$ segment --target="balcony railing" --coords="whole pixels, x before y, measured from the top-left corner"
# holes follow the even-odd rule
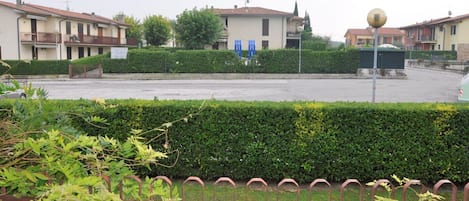
[[[65,38],[64,42],[70,44],[78,44],[97,45],[111,45],[109,46],[116,45],[126,45],[122,43],[121,43],[120,39],[115,37],[96,36],[92,36],[77,34],[76,35],[72,34],[70,35],[66,35]]]
[[[26,33],[22,32],[20,38],[21,36],[21,42],[41,43],[60,43],[62,42],[61,37],[62,39],[61,34],[57,33],[40,32],[34,33]]]
[[[417,41],[421,43],[435,43],[437,42],[435,38],[430,36],[421,36]]]
[[[138,39],[134,38],[127,38],[127,45],[132,46],[137,46],[138,44]]]

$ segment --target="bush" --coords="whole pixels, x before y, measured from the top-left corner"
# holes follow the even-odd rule
[[[68,74],[68,64],[71,63],[67,60],[34,60],[30,61],[18,60],[7,60],[3,62],[8,63],[11,67],[10,71],[6,67],[0,66],[0,70],[1,74],[6,73],[14,75],[45,75],[64,74]]]
[[[361,181],[366,181],[378,178],[388,178],[393,174],[405,175],[410,178],[418,178],[425,182],[434,182],[443,178],[456,182],[465,182],[469,175],[469,152],[469,128],[469,109],[467,105],[459,104],[349,103],[287,102],[235,102],[213,101],[197,116],[186,124],[172,126],[169,133],[171,149],[180,154],[171,154],[169,159],[161,162],[168,165],[178,160],[175,167],[168,169],[159,168],[158,171],[139,170],[141,174],[153,176],[164,175],[174,178],[184,178],[195,175],[203,178],[210,179],[227,176],[237,180],[244,180],[254,177],[261,177],[267,180],[274,181],[287,177],[303,182],[310,182],[316,178],[325,178],[329,181],[339,182],[349,178],[355,178]],[[60,110],[76,110],[75,113],[84,112],[89,116],[99,116],[107,119],[108,127],[99,129],[80,119],[73,119],[75,127],[81,128],[83,132],[109,136],[119,139],[125,139],[132,128],[146,130],[198,110],[202,101],[154,101],[132,100],[108,100],[109,104],[118,105],[111,111],[88,108],[81,101],[48,101]],[[152,148],[162,148],[163,141],[153,141]],[[9,107],[5,102],[0,106]]]

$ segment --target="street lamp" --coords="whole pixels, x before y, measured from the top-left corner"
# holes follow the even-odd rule
[[[299,34],[299,54],[298,69],[298,73],[301,73],[301,55],[302,57],[301,53],[302,43],[301,45],[302,41],[302,32],[304,29],[304,27],[300,25],[300,26],[297,27],[297,30]]]
[[[367,20],[369,25],[374,28],[374,51],[373,72],[373,77],[372,96],[372,100],[373,104],[375,102],[376,82],[377,61],[377,56],[378,36],[378,28],[382,27],[386,22],[387,18],[386,14],[385,13],[382,9],[376,8],[370,11],[367,16]]]

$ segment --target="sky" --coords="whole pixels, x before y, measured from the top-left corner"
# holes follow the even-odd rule
[[[275,10],[287,12],[293,12],[295,3],[297,1],[298,5],[299,15],[303,18],[306,10],[309,14],[314,35],[330,37],[333,41],[345,41],[344,35],[349,28],[366,28],[368,25],[366,18],[369,11],[375,8],[380,8],[384,10],[387,16],[387,21],[384,27],[400,27],[410,25],[428,20],[435,19],[448,16],[449,10],[455,16],[469,14],[469,0],[357,0],[250,0],[246,5],[246,0],[22,0],[26,3],[31,3],[67,10],[67,6],[71,11],[89,13],[94,12],[98,15],[110,18],[120,12],[141,20],[141,23],[147,16],[156,15],[161,15],[170,19],[176,19],[177,15],[188,9],[209,7],[220,8],[233,8],[236,4],[239,7],[262,7]],[[16,2],[16,0],[5,0],[11,2]]]

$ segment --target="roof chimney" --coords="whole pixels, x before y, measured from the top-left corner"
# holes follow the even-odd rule
[[[234,5],[234,8],[237,9],[239,7],[236,5]]]
[[[16,5],[19,6],[22,4],[21,0],[16,0]]]
[[[125,15],[123,14],[118,14],[117,17],[117,21],[122,24],[126,23],[125,22]]]

